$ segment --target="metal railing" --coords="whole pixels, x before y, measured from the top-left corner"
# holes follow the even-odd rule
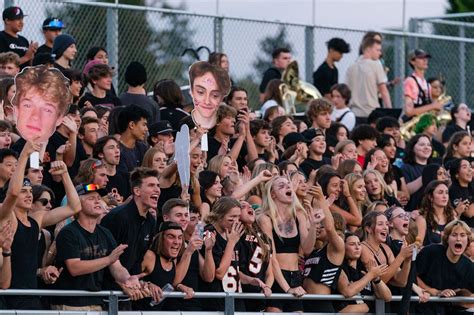
[[[350,298],[347,298],[342,295],[325,295],[307,294],[300,298],[297,298],[290,294],[272,294],[269,298],[260,293],[237,293],[215,292],[196,292],[194,298],[202,299],[205,298],[223,298],[225,301],[225,306],[224,315],[235,315],[235,299],[271,299],[278,300],[285,299],[312,300],[316,301],[320,300],[329,301],[352,301],[356,300],[375,301],[375,314],[385,314],[385,302],[372,296],[362,296],[358,295]],[[107,297],[109,302],[108,315],[119,315],[118,304],[118,297],[127,297],[122,291],[101,291],[97,292],[74,290],[26,290],[11,289],[7,290],[0,290],[0,296],[74,296],[97,297]],[[450,303],[454,302],[469,303],[474,303],[474,297],[454,297],[448,298],[434,297],[430,297],[428,303],[435,302]],[[163,297],[183,298],[184,294],[180,292],[165,292]],[[393,296],[391,301],[400,301],[402,296]],[[411,297],[411,301],[415,302],[419,301],[419,297]],[[67,311],[61,311],[61,314],[67,314]],[[81,311],[74,311],[75,315]],[[142,312],[144,315],[148,312]],[[51,312],[56,314],[59,312]]]

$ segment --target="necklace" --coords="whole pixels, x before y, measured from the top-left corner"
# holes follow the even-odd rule
[[[365,241],[361,244],[363,244],[375,255],[373,256],[378,256],[380,254],[381,248],[379,247],[380,248],[376,251],[374,250],[370,244],[366,241]]]

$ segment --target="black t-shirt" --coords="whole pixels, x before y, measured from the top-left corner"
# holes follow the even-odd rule
[[[469,187],[461,187],[457,181],[453,181],[453,182],[449,189],[449,195],[451,203],[454,208],[460,203],[466,200],[468,200],[471,204],[474,200],[474,184],[472,183],[467,186]],[[474,228],[474,217],[468,218],[461,214],[461,219],[469,225],[469,227]]]
[[[99,291],[103,289],[104,277],[106,267],[95,272],[78,276],[72,276],[66,266],[65,260],[78,258],[82,261],[98,259],[109,255],[117,246],[117,244],[109,230],[97,224],[95,231],[91,233],[83,228],[77,220],[63,227],[56,240],[57,252],[56,261],[58,267],[64,268],[56,284],[56,289],[67,290],[78,290]],[[102,304],[102,297],[82,297],[78,296],[74,297],[55,298],[54,304],[63,304],[71,306],[77,306],[98,305]]]
[[[447,125],[442,134],[442,142],[445,143],[449,142],[450,139],[453,134],[459,131],[464,131],[466,130],[459,126],[454,123],[451,123]]]
[[[409,183],[415,180],[422,175],[423,170],[426,165],[416,164],[418,163],[413,164],[409,164],[405,163],[401,168],[404,179],[405,177],[406,183]]]
[[[52,54],[52,48],[48,46],[45,44],[41,45],[43,46],[38,47],[36,54],[43,53]]]
[[[300,168],[303,173],[308,177],[311,171],[319,169],[321,166],[325,165],[329,165],[331,164],[331,160],[327,157],[323,157],[320,161],[309,158],[305,159],[300,165]]]
[[[146,95],[140,94],[134,94],[126,92],[120,96],[120,103],[125,106],[135,105],[147,111],[149,118],[148,123],[151,124],[160,121],[160,111],[157,103]]]
[[[249,233],[245,233],[240,240],[240,250],[239,255],[240,271],[245,274],[251,277],[255,277],[265,282],[266,275],[267,269],[269,264],[268,261],[263,261],[263,250],[260,246],[256,237]],[[246,292],[261,292],[261,289],[259,287],[248,285],[242,285],[243,291]],[[266,246],[269,250],[270,245]]]
[[[161,107],[160,110],[161,120],[164,120],[169,121],[174,131],[179,131],[179,124],[181,120],[182,119],[188,116],[189,116],[189,114],[180,108],[165,107]]]
[[[124,201],[131,193],[129,177],[128,173],[126,173],[122,171],[117,169],[115,175],[113,176],[108,176],[109,181],[107,184],[106,188],[107,192],[112,192],[112,189],[116,188],[118,192],[123,198]]]
[[[155,226],[156,222],[152,215],[149,213],[144,217],[140,215],[135,201],[131,200],[129,203],[116,207],[105,216],[101,221],[101,225],[109,229],[118,244],[129,244],[120,258],[122,264],[132,275],[141,273],[141,263],[147,249],[148,249],[155,232]]]
[[[120,161],[117,169],[128,174],[136,167],[140,166],[143,160],[143,158],[148,148],[147,144],[142,142],[138,141],[134,148],[130,149],[125,146],[120,142]]]
[[[103,98],[99,98],[88,92],[84,94],[84,96],[79,100],[78,104],[79,108],[83,108],[86,101],[89,101],[94,107],[97,106],[103,106],[111,108],[122,105],[120,99],[110,93],[110,92],[105,94],[107,95]]]
[[[467,289],[473,292],[474,290],[474,264],[466,257],[462,255],[457,263],[453,263],[449,261],[446,255],[447,248],[440,244],[433,244],[423,248],[418,255],[416,260],[416,264],[418,275],[423,282],[429,286],[438,290],[451,289]]]
[[[443,155],[444,156],[446,149],[442,143],[433,138],[432,138],[431,142],[432,146],[432,162],[435,163],[441,164],[442,160]]]
[[[270,67],[272,68],[267,69],[264,74],[260,85],[259,88],[260,93],[264,93],[267,86],[270,81],[274,79],[280,79],[282,78],[282,74],[280,70],[274,67]]]
[[[332,86],[338,83],[338,70],[335,66],[332,68],[328,65],[326,61],[324,61],[313,74],[313,82],[315,86],[319,91],[323,95],[328,94]]]
[[[11,51],[22,57],[25,55],[29,47],[29,43],[27,39],[26,38],[22,36],[17,34],[18,36],[19,37],[14,37],[8,34],[4,31],[0,31],[0,53],[7,52]],[[21,65],[22,67],[27,65],[26,63]]]

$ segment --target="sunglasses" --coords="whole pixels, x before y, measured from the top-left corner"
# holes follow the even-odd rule
[[[36,201],[39,202],[40,202],[42,206],[48,206],[46,205],[51,204],[51,200],[46,198],[40,198]]]
[[[93,170],[103,165],[103,162],[100,160],[96,160],[92,166],[92,168]]]

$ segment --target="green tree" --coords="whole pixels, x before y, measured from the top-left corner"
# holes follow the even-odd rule
[[[267,69],[272,66],[272,55],[273,51],[277,48],[291,48],[291,44],[288,42],[286,28],[282,25],[275,36],[268,36],[263,39],[259,44],[259,53],[257,59],[253,64],[257,74],[257,76],[259,79]]]

